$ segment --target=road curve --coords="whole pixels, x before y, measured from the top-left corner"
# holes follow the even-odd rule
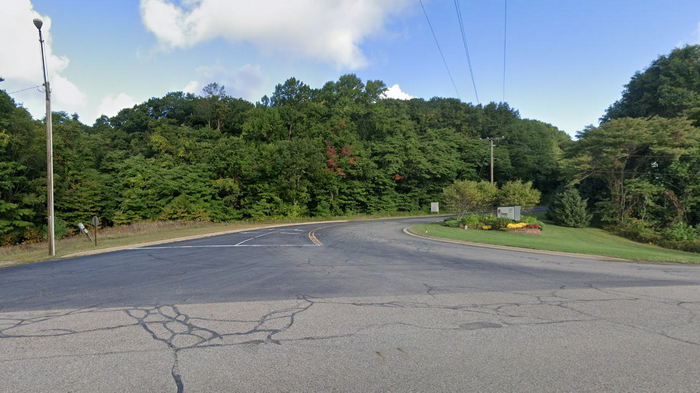
[[[290,392],[470,391],[481,392],[564,391],[695,392],[700,384],[700,270],[695,266],[617,262],[482,248],[415,238],[401,232],[405,227],[431,218],[364,221],[264,229],[59,261],[0,269],[0,392],[70,391],[75,392],[169,391],[178,392],[237,391]]]

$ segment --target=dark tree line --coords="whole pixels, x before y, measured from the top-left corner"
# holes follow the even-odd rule
[[[646,70],[636,73],[625,87],[621,99],[609,107],[599,127],[591,127],[578,134],[578,141],[567,150],[570,182],[578,184],[580,190],[592,204],[596,220],[601,224],[619,233],[635,239],[700,252],[700,86],[700,46],[696,45],[676,49],[652,62]]]
[[[439,198],[443,188],[457,180],[479,180],[488,178],[488,145],[481,137],[506,136],[496,148],[496,177],[501,182],[523,178],[547,194],[564,181],[560,157],[571,142],[566,134],[545,122],[521,119],[517,111],[502,103],[475,106],[447,98],[397,100],[381,98],[386,86],[380,81],[362,81],[353,75],[345,75],[316,90],[293,78],[275,87],[274,93],[255,104],[226,95],[224,87],[212,83],[198,96],[177,91],[123,110],[111,118],[102,116],[91,127],[64,113],[54,113],[56,206],[59,229],[71,227],[97,213],[108,225],[128,223],[140,220],[202,220],[221,221],[270,217],[326,216],[344,214],[424,210],[429,202]],[[33,120],[27,111],[0,90],[0,242],[7,244],[40,239],[45,229],[45,149],[43,121]]]
[[[215,221],[424,210],[430,201],[439,200],[444,188],[456,182],[489,179],[489,145],[481,138],[504,136],[495,149],[497,182],[501,184],[515,180],[531,182],[547,199],[557,191],[574,186],[588,203],[594,223],[636,239],[693,250],[700,248],[700,45],[679,48],[653,61],[647,69],[636,73],[625,87],[621,99],[610,106],[599,125],[582,130],[575,141],[550,124],[521,118],[516,110],[501,102],[475,106],[449,98],[398,100],[381,98],[386,86],[380,81],[363,81],[350,74],[315,89],[294,78],[277,85],[273,94],[254,103],[228,96],[223,86],[209,84],[200,95],[173,92],[124,110],[113,117],[101,117],[91,126],[83,125],[75,116],[54,112],[56,204],[59,232],[97,213],[110,225],[146,220],[204,220]],[[45,147],[43,122],[34,119],[0,89],[0,243],[7,244],[41,239],[45,230]]]

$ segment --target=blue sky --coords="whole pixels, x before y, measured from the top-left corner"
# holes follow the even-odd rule
[[[38,44],[31,18],[38,16],[47,19],[50,70],[56,109],[78,114],[89,125],[100,114],[114,115],[119,109],[171,91],[184,90],[198,92],[207,82],[222,82],[230,94],[255,101],[292,75],[316,88],[350,71],[363,79],[379,79],[412,97],[457,96],[436,48],[418,0],[298,0],[276,1],[190,0],[9,0],[8,11],[0,15],[0,75],[6,79],[0,87],[11,92],[42,83]],[[624,85],[635,72],[644,68],[656,57],[684,44],[697,44],[700,39],[700,2],[696,0],[508,0],[505,100],[525,117],[546,121],[572,134],[590,124],[595,124],[606,108],[619,97]],[[478,95],[482,103],[502,100],[503,34],[504,0],[460,0]],[[453,0],[423,0],[463,102],[476,102],[468,71]],[[39,118],[43,114],[42,92],[32,89],[11,95]]]

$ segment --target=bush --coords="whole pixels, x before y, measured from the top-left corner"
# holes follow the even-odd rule
[[[482,215],[480,218],[480,224],[483,226],[491,226],[495,225],[497,218],[495,215],[491,214],[485,214],[487,215]]]
[[[197,200],[186,195],[179,195],[167,204],[158,218],[162,220],[191,221],[208,221],[210,218],[208,214],[205,210],[205,206],[203,203],[199,203]]]
[[[523,182],[518,180],[516,181],[509,181],[502,185],[498,197],[498,202],[500,206],[520,206],[524,209],[529,209],[535,207],[539,202],[541,197],[541,193],[539,190],[532,188],[532,182]]]
[[[691,243],[697,239],[699,234],[699,228],[689,225],[683,222],[678,222],[669,227],[665,228],[661,233],[664,239],[669,241],[687,243]]]
[[[607,228],[618,235],[642,242],[647,242],[659,244],[662,239],[661,235],[657,232],[655,230],[649,222],[640,219],[632,218],[626,218],[615,225]]]
[[[554,198],[547,214],[548,218],[560,225],[570,227],[580,228],[588,226],[592,217],[587,211],[587,200],[582,199],[578,191],[574,188],[569,188],[557,194]]]
[[[692,226],[682,222],[677,223],[658,231],[649,221],[633,218],[626,218],[615,225],[607,228],[618,235],[638,241],[655,244],[662,247],[682,250],[692,252],[700,252],[700,228]]]
[[[451,185],[443,189],[443,199],[449,210],[456,213],[461,214],[469,212],[481,212],[491,210],[498,204],[502,206],[520,206],[524,209],[528,209],[535,206],[539,203],[541,195],[540,191],[532,187],[532,182],[523,182],[519,180],[517,181],[510,181],[502,185],[500,189],[490,182],[484,181],[456,181]]]
[[[475,182],[477,181],[458,181],[443,189],[443,199],[450,210],[456,213],[477,212],[491,210],[495,205],[498,191],[497,187],[489,182],[485,181]]]
[[[520,222],[524,222],[530,226],[539,226],[540,231],[541,230],[545,227],[544,226],[543,222],[533,216],[528,216],[525,215],[521,216]]]
[[[676,241],[664,239],[662,237],[657,245],[666,248],[676,249],[691,252],[700,252],[700,239],[685,241]]]
[[[54,235],[55,239],[60,239],[68,235],[72,235],[73,233],[77,233],[77,223],[72,227],[76,230],[71,229],[67,223],[59,217],[54,217]],[[41,240],[48,240],[48,229],[47,225],[43,225],[40,229],[41,235]]]
[[[443,225],[447,226],[448,227],[458,228],[460,223],[459,219],[455,218],[448,218],[443,221]]]
[[[470,229],[478,229],[481,227],[481,223],[480,216],[475,214],[471,214],[462,218],[461,222],[464,227]]]
[[[493,230],[503,230],[507,229],[508,224],[512,224],[514,220],[508,219],[510,218],[498,217],[491,226]]]

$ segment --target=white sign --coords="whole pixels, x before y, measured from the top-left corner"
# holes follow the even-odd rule
[[[430,207],[430,212],[433,213],[439,213],[439,202],[431,202]]]
[[[512,220],[519,221],[521,217],[520,211],[522,207],[518,206],[510,206],[506,207],[497,207],[497,217],[502,218],[508,218]]]

